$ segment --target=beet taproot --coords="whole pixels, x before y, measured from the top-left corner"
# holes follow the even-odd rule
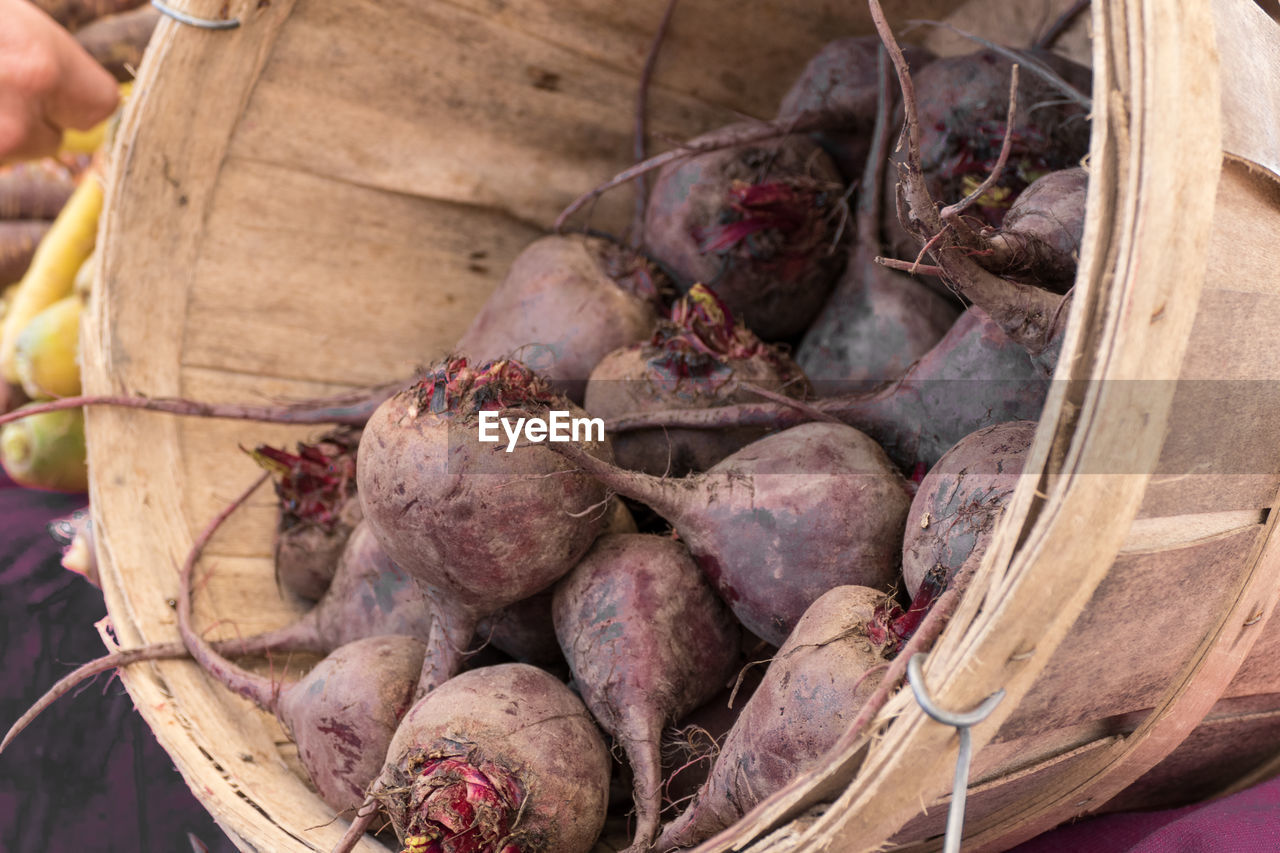
[[[887,589],[897,578],[902,533],[910,501],[904,479],[877,444],[857,429],[842,424],[810,423],[770,435],[734,453],[704,473],[679,479],[655,477],[614,467],[571,442],[550,446],[615,491],[649,505],[672,524],[708,579],[742,624],[757,636],[775,645],[783,641],[807,607],[830,588],[850,583]]]
[[[584,700],[597,722],[622,746],[632,772],[636,819],[631,851],[646,851],[658,828],[662,782],[660,746],[664,727],[713,697],[732,674],[738,662],[740,634],[733,617],[699,571],[685,545],[666,537],[642,534],[603,536],[567,576],[556,585],[553,607],[556,634]]]
[[[869,390],[884,381],[898,378],[940,341],[960,314],[961,302],[915,279],[875,263],[880,251],[880,197],[873,188],[859,193],[855,215],[855,242],[844,274],[800,342],[796,359],[820,396]],[[860,186],[870,189],[880,185],[888,150],[892,96],[886,67],[870,85],[873,93],[878,89],[877,105]],[[867,60],[874,70],[880,41],[874,37],[858,41],[857,52],[871,54]]]
[[[811,605],[779,650],[763,678],[726,737],[709,776],[687,809],[664,827],[653,848],[661,851],[690,847],[738,821],[750,809],[816,762],[848,728],[879,683],[863,676],[884,661],[876,644],[868,637],[868,626],[874,622],[876,609],[886,597],[882,591],[856,586],[839,586],[827,592]]]

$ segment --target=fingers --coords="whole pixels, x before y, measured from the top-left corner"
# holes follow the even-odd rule
[[[44,97],[44,116],[55,127],[87,130],[110,116],[118,105],[119,91],[117,81],[104,67],[94,60],[68,32],[59,28],[57,32],[59,37],[60,75],[56,84]]]
[[[0,29],[0,158],[36,157],[56,152],[64,128],[88,129],[109,116],[118,104],[118,89],[112,76],[89,55],[66,30],[26,0],[0,0],[0,18],[6,22]]]

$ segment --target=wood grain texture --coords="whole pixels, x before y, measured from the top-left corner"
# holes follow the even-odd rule
[[[368,4],[339,0],[232,0],[224,10],[245,23],[230,33],[197,32],[165,20],[156,31],[114,151],[93,303],[84,332],[86,389],[233,400],[312,396],[393,379],[446,351],[514,256],[570,199],[627,164],[635,77],[665,0],[605,8],[578,0],[465,0]],[[1008,696],[974,738],[981,748],[1038,695],[1113,590],[1158,626],[1170,615],[1145,584],[1167,560],[1193,574],[1174,554],[1204,553],[1218,568],[1217,603],[1160,662],[1164,674],[1118,704],[1133,712],[1122,740],[1093,725],[1116,708],[1079,706],[1026,765],[1003,764],[996,742],[981,789],[992,793],[971,825],[974,849],[996,849],[1102,802],[1161,762],[1208,712],[1265,631],[1280,573],[1271,533],[1280,464],[1270,469],[1277,428],[1250,414],[1234,434],[1195,412],[1245,404],[1223,380],[1270,381],[1266,330],[1280,313],[1273,237],[1280,212],[1271,179],[1245,165],[1223,167],[1222,94],[1214,20],[1232,0],[1169,4],[1127,0],[1093,7],[1095,99],[1088,223],[1064,355],[1026,471],[980,572],[926,666],[929,688],[942,706],[967,709],[1000,687]],[[90,412],[90,462],[107,606],[126,644],[176,637],[168,598],[194,533],[255,474],[238,445],[295,441],[315,431],[226,422],[186,422],[146,412]],[[245,850],[326,850],[343,830],[298,775],[278,726],[179,661],[129,670],[124,684],[197,795]],[[885,710],[866,761],[857,768],[866,733],[850,733],[831,756],[701,851],[739,849],[763,838],[769,851],[864,850],[935,831],[932,817],[903,829],[949,791],[956,739],[900,693]],[[869,31],[863,4],[763,2],[748,15],[722,0],[691,0],[679,7],[652,94],[654,138],[686,138],[737,113],[768,116],[802,62],[827,38]],[[211,543],[196,619],[220,635],[282,623],[298,611],[271,587],[268,555],[275,514],[266,490]],[[891,5],[895,18],[946,16],[956,3],[915,0]],[[620,191],[591,212],[595,225],[623,222],[631,198]],[[1188,399],[1179,378],[1222,384],[1216,394]],[[222,0],[186,0],[188,12],[218,17]],[[1204,453],[1230,471],[1198,472]]]
[[[666,0],[649,0],[610,12],[542,3],[367,3],[308,0],[187,0],[181,7],[196,16],[240,18],[238,30],[206,33],[166,20],[157,28],[113,153],[94,303],[85,331],[87,390],[258,402],[278,395],[304,397],[390,380],[446,353],[518,251],[548,224],[564,202],[628,164],[636,72]],[[257,473],[238,448],[264,441],[290,443],[314,431],[231,422],[189,422],[135,412],[90,413],[92,496],[99,517],[105,592],[117,633],[127,645],[176,637],[168,602],[194,533]],[[123,675],[137,705],[197,795],[245,850],[326,850],[344,830],[276,748],[280,728],[181,662],[165,662]],[[744,113],[770,117],[792,76],[828,37],[865,28],[866,12],[855,5],[762,3],[747,17],[720,0],[695,4],[678,21],[651,98],[653,135],[663,146]],[[198,596],[197,627],[244,631],[287,620],[297,609],[272,589],[268,559],[274,512],[265,490],[212,541],[203,569],[216,569]],[[604,226],[631,201],[624,191],[600,204],[591,221]],[[709,42],[700,21],[737,17],[737,31]],[[904,15],[949,8],[952,3],[919,1],[902,7]]]

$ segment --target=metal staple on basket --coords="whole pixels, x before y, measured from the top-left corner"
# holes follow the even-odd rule
[[[915,699],[923,711],[934,720],[957,729],[960,739],[951,800],[946,825],[943,853],[959,853],[962,836],[969,770],[972,754],[970,728],[986,719],[1004,697],[1005,692],[1003,688],[990,695],[974,709],[967,712],[949,712],[937,706],[927,692],[921,667],[921,661],[928,656],[924,653],[915,653],[908,662],[907,677]]]
[[[236,18],[222,20],[199,18],[168,6],[163,0],[151,0],[151,5],[163,14],[181,23],[198,28],[214,30],[227,30],[236,28],[240,26],[240,20]]]

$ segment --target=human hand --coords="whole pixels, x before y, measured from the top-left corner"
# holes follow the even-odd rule
[[[58,148],[64,128],[86,130],[111,115],[118,103],[118,90],[114,78],[82,48],[71,34],[27,0],[0,0],[0,107],[0,160],[32,158],[54,153]]]

